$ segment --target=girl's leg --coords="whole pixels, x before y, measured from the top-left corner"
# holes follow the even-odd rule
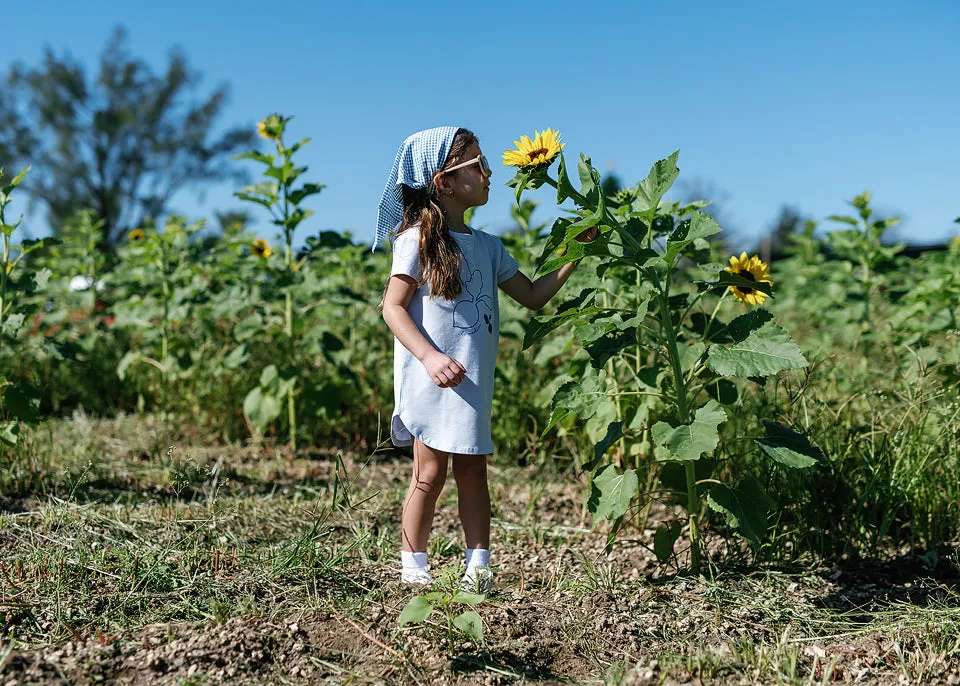
[[[437,500],[443,488],[447,473],[448,453],[437,451],[423,444],[419,439],[415,439],[413,448],[414,452],[414,473],[404,503],[402,513],[402,550],[413,552],[425,552]]]
[[[489,549],[491,510],[487,479],[486,456],[454,454],[453,459],[453,469],[458,491],[459,513],[465,536],[467,548],[476,548]]]

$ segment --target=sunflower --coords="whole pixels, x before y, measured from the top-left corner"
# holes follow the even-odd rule
[[[250,249],[252,254],[265,258],[269,258],[273,253],[271,248],[265,239],[257,239],[253,241]]]
[[[286,120],[280,114],[272,114],[260,121],[257,125],[258,134],[262,137],[269,140],[277,140],[281,137]]]
[[[128,239],[131,241],[141,241],[145,239],[145,232],[141,229],[136,229],[131,231],[128,235]]]
[[[533,140],[523,135],[519,141],[515,140],[516,150],[508,150],[503,153],[503,164],[526,169],[548,167],[566,144],[561,142],[560,132],[548,129],[542,132],[536,131]]]
[[[769,274],[769,266],[762,261],[757,254],[749,258],[744,251],[739,257],[734,256],[730,257],[730,266],[725,271],[735,274],[754,282],[773,284]],[[761,305],[767,295],[761,291],[742,286],[730,286],[729,290],[742,302],[748,305]]]

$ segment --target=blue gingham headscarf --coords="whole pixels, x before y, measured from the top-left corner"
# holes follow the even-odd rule
[[[431,184],[434,175],[444,163],[459,127],[446,126],[420,131],[410,136],[403,142],[396,156],[379,204],[376,236],[371,250],[375,250],[380,241],[401,223],[403,216],[402,193],[402,184],[415,189],[427,188]]]

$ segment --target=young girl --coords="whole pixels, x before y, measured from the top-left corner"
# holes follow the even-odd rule
[[[523,306],[538,311],[558,292],[575,267],[574,262],[531,283],[497,237],[464,224],[465,210],[487,203],[492,172],[475,135],[464,128],[443,127],[418,132],[406,139],[399,150],[380,203],[376,243],[394,230],[392,270],[383,301],[383,318],[395,336],[395,407],[391,422],[391,439],[395,446],[413,446],[413,476],[402,510],[401,581],[420,585],[431,583],[426,550],[436,503],[443,488],[451,458],[458,492],[459,513],[466,540],[465,587],[486,592],[493,586],[490,568],[490,505],[485,457],[493,452],[490,426],[495,366],[499,334],[498,287]],[[582,240],[592,240],[597,231],[593,228]]]

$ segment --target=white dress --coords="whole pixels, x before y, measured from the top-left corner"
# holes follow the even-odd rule
[[[462,293],[454,300],[429,297],[429,282],[419,287],[412,297],[407,309],[413,321],[428,340],[441,352],[458,361],[467,371],[464,379],[456,388],[439,388],[429,377],[423,365],[399,341],[395,340],[394,378],[395,406],[391,421],[391,439],[395,446],[410,446],[415,436],[432,449],[451,453],[484,455],[492,453],[491,418],[495,366],[498,348],[499,329],[498,284],[518,273],[518,263],[506,251],[501,240],[496,236],[470,228],[468,233],[451,233],[464,255],[461,264]],[[404,274],[420,280],[417,227],[410,227],[394,240],[391,275]]]

